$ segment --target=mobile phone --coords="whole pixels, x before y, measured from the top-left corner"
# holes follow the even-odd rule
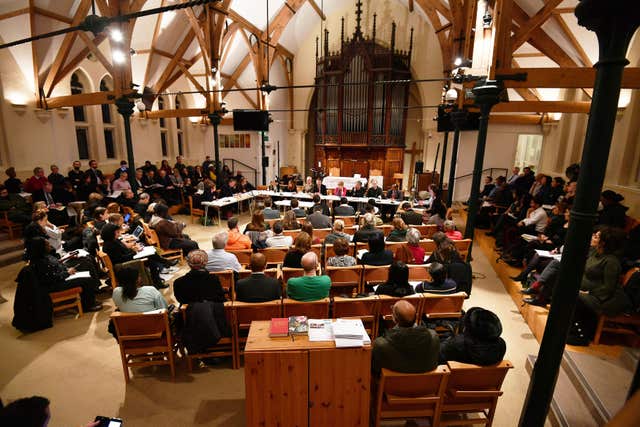
[[[98,427],[119,427],[123,426],[122,419],[117,418],[113,418],[102,416],[96,416],[95,420],[93,421],[99,421]]]
[[[131,216],[132,215],[128,213],[126,214],[125,214],[124,218],[124,222],[128,222],[130,220]]]

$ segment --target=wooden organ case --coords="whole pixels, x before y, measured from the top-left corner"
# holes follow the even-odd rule
[[[356,27],[352,39],[344,39],[344,18],[342,18],[341,47],[340,52],[328,52],[329,33],[325,29],[323,57],[318,58],[318,39],[316,39],[316,91],[311,113],[315,113],[314,128],[311,133],[315,141],[315,165],[320,165],[327,172],[339,168],[341,177],[359,174],[364,177],[381,173],[384,178],[384,186],[388,187],[393,181],[393,174],[403,172],[409,85],[407,81],[411,79],[410,63],[413,41],[413,28],[411,32],[409,51],[395,50],[396,24],[392,23],[391,39],[389,48],[375,44],[376,14],[373,15],[373,29],[371,38],[364,36],[361,30],[362,1],[357,1],[356,6]],[[388,83],[396,80],[404,80],[404,82]]]

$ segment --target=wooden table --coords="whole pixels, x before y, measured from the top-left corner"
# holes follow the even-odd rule
[[[268,337],[270,321],[254,321],[251,325],[245,351],[246,425],[251,426],[369,426],[371,347],[336,349],[334,342],[309,342],[307,336],[272,338]]]

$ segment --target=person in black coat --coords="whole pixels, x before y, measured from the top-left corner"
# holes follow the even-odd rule
[[[313,193],[318,193],[322,195],[326,195],[327,194],[327,190],[326,186],[322,183],[322,179],[318,178],[315,182],[313,189]]]
[[[90,176],[90,187],[93,192],[100,192],[105,193],[107,188],[108,182],[104,176],[101,170],[98,169],[98,164],[96,160],[90,160],[89,164],[90,168],[86,171],[86,175]]]
[[[362,256],[362,264],[378,266],[389,265],[393,263],[393,253],[389,250],[385,250],[385,246],[384,237],[382,232],[369,240],[369,251]]]
[[[208,261],[208,257],[206,252],[202,250],[194,250],[189,253],[187,257],[187,262],[191,270],[183,276],[175,280],[173,285],[174,295],[180,304],[188,304],[205,301],[220,302],[225,302],[225,292],[221,285],[217,276],[209,273],[205,268]]]
[[[266,257],[261,253],[252,253],[250,260],[250,268],[252,272],[251,276],[247,278],[239,280],[236,284],[236,299],[239,301],[252,303],[257,302],[263,302],[281,299],[281,286],[277,279],[265,275],[264,271],[266,264]]]
[[[83,181],[84,173],[81,169],[81,161],[74,161],[72,165],[72,169],[68,173],[68,177],[70,180],[74,189],[77,189],[82,182]]]
[[[376,291],[376,295],[387,295],[397,297],[402,297],[416,293],[413,288],[409,283],[409,270],[407,264],[401,261],[392,263],[389,269],[388,280],[383,284],[379,285]]]
[[[598,225],[606,225],[619,228],[623,228],[625,227],[627,207],[620,203],[624,200],[623,196],[611,190],[606,190],[602,192],[600,200],[603,206],[603,208],[599,216]]]
[[[402,210],[401,217],[405,223],[405,224],[410,225],[422,225],[423,221],[422,214],[414,211],[411,207],[411,202],[403,202],[401,206]]]
[[[361,242],[365,243],[369,241],[374,238],[381,238],[384,242],[384,236],[381,230],[375,228],[375,217],[372,213],[368,213],[364,215],[364,226],[358,229],[354,235],[353,241],[354,243]]]
[[[502,332],[502,328],[500,320],[493,312],[479,307],[473,307],[467,311],[462,321],[461,333],[441,342],[439,359],[441,364],[451,361],[473,364],[484,366],[496,364],[503,360],[506,349],[506,343],[500,336]]]

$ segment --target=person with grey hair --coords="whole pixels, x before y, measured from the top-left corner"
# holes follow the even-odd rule
[[[194,250],[189,253],[186,259],[191,270],[183,276],[178,278],[174,281],[173,288],[175,298],[181,304],[190,304],[204,301],[221,302],[225,302],[225,292],[221,285],[219,278],[215,275],[210,274],[205,268],[208,262],[208,257],[206,252],[202,250]]]
[[[398,261],[402,261],[408,264],[424,264],[425,251],[419,244],[421,237],[419,230],[410,227],[406,235],[407,243],[399,247],[394,255],[394,259]]]
[[[453,240],[462,240],[463,238],[462,234],[460,231],[456,230],[456,228],[455,224],[453,220],[445,220],[443,226],[445,235],[450,239]]]
[[[236,273],[242,268],[235,255],[226,251],[225,248],[228,238],[228,233],[223,231],[215,234],[212,239],[212,243],[213,249],[207,252],[208,260],[206,264],[206,270],[209,272],[214,272],[226,270],[232,270]]]
[[[350,242],[352,238],[352,236],[344,232],[345,225],[343,220],[335,220],[333,226],[332,232],[325,237],[324,242],[326,244],[333,244],[338,238],[343,238]]]
[[[375,215],[371,213],[367,213],[363,216],[364,220],[364,225],[354,234],[353,241],[354,243],[361,242],[368,243],[370,239],[379,235],[379,234],[383,234],[381,230],[375,228]]]
[[[304,254],[301,260],[301,264],[304,271],[304,276],[292,278],[287,281],[287,296],[292,299],[299,301],[315,301],[329,296],[329,291],[331,287],[331,279],[326,275],[317,275],[318,258],[314,251]]]

